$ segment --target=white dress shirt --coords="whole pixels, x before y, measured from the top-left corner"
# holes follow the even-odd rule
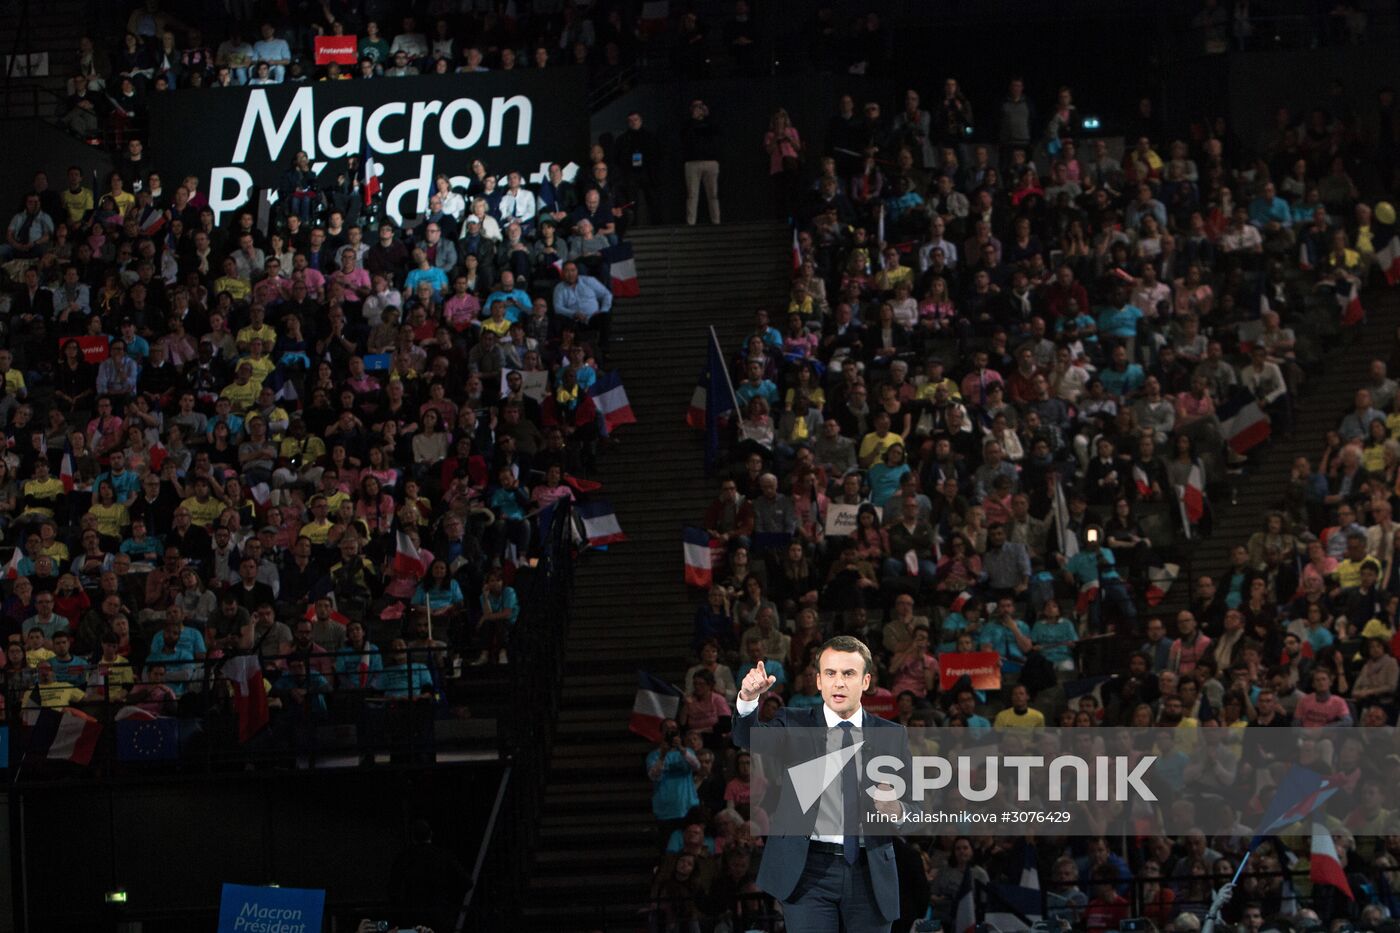
[[[843,815],[843,802],[841,798],[841,783],[833,774],[827,774],[825,781],[827,789],[820,799],[816,827],[820,829],[832,829],[841,827]],[[849,720],[845,720],[828,706],[823,703],[822,710],[828,730],[827,743],[827,753],[838,751],[844,738],[838,727],[841,722],[850,721],[853,727],[853,741],[859,742],[865,714],[862,707],[858,707]],[[845,841],[842,833],[813,832],[809,838],[814,841],[841,845]],[[747,716],[757,709],[759,701],[736,698],[735,710],[738,716]],[[827,757],[827,768],[835,768],[835,762],[833,757]],[[858,769],[860,756],[858,751],[857,760]]]

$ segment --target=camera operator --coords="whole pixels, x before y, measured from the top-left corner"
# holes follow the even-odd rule
[[[683,747],[680,728],[674,720],[668,719],[662,722],[659,741],[646,760],[647,774],[653,784],[652,809],[658,822],[658,832],[663,843],[670,838],[673,831],[682,827],[689,811],[700,804],[692,777],[701,767],[697,756],[691,749]]]

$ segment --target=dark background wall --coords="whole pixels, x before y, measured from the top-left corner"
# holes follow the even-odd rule
[[[105,188],[107,176],[113,168],[113,162],[106,152],[83,143],[58,128],[38,119],[0,120],[0,133],[5,140],[7,156],[0,160],[0,210],[7,224],[11,214],[20,208],[23,195],[31,188],[34,175],[39,170],[47,171],[51,188],[61,188],[65,183],[67,167],[77,164],[83,170],[87,185],[92,186],[93,171],[98,172],[100,187]]]
[[[120,886],[128,891],[127,917],[152,919],[146,930],[190,929],[194,919],[215,915],[223,882],[317,888],[327,885],[327,911],[351,905],[379,905],[386,901],[390,866],[407,843],[407,826],[416,817],[430,820],[438,843],[447,845],[470,870],[494,796],[501,767],[494,762],[439,767],[414,774],[389,769],[235,774],[191,779],[151,778],[142,783],[80,783],[24,788],[19,798],[27,831],[24,869],[30,930],[93,929],[106,892]]]

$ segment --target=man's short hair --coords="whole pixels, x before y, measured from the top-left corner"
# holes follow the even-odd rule
[[[860,655],[864,664],[863,674],[873,673],[873,659],[869,647],[862,641],[852,636],[846,635],[838,635],[826,641],[821,647],[817,655],[818,659],[828,650],[840,652],[855,653]]]

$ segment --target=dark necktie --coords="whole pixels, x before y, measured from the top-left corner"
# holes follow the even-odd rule
[[[858,796],[859,792],[856,756],[852,755],[843,768],[841,776],[841,787],[843,810],[843,855],[848,864],[854,865],[859,859],[859,837],[860,817]],[[842,750],[854,746],[853,725],[850,721],[843,721],[837,725],[842,731]]]

